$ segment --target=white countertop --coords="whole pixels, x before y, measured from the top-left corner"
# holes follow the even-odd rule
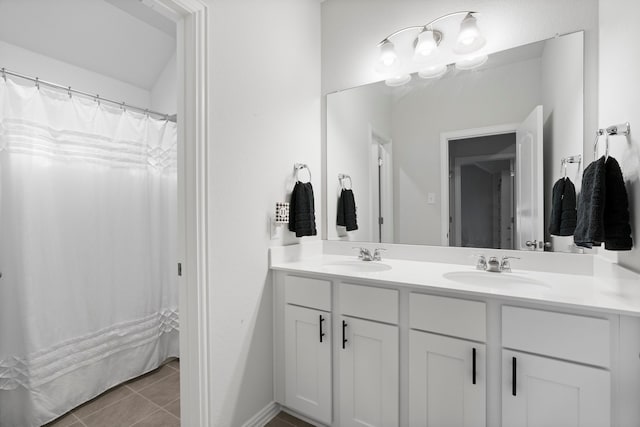
[[[586,275],[578,275],[513,269],[512,273],[495,273],[479,271],[472,265],[466,265],[403,260],[397,259],[384,259],[381,263],[391,267],[386,271],[366,272],[338,272],[330,265],[353,262],[361,262],[355,256],[332,255],[325,254],[308,257],[295,261],[274,261],[271,265],[271,269],[295,273],[320,275],[335,278],[367,281],[374,284],[407,286],[426,291],[430,290],[509,300],[525,301],[604,312],[640,316],[640,280],[636,278],[595,277]],[[473,274],[504,276],[496,278],[496,282],[480,277],[482,284],[467,283],[448,279],[442,275],[453,272],[473,277]],[[509,274],[522,283],[509,283]],[[526,284],[528,279],[533,284]]]

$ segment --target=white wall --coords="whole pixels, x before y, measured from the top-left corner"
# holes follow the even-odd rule
[[[638,101],[640,92],[640,57],[635,46],[640,37],[640,28],[635,19],[640,13],[640,2],[633,0],[600,0],[600,46],[599,69],[599,127],[602,128],[627,121],[631,122],[631,134],[629,138],[618,136],[610,138],[610,154],[618,160],[625,176],[630,205],[632,235],[635,247],[631,252],[619,252],[619,263],[636,271],[640,271],[640,209],[640,183],[638,177],[640,173],[640,105]],[[591,159],[592,153],[588,150],[586,158]],[[636,423],[640,415],[640,411],[636,416]],[[590,136],[588,141],[593,142]]]
[[[520,122],[526,118],[533,108],[541,102],[540,59],[534,59],[478,72],[462,72],[454,78],[445,78],[420,90],[412,92],[393,105],[392,136],[394,143],[395,239],[396,243],[441,245],[441,195],[440,134],[446,132]],[[436,193],[436,204],[427,204],[428,193]]]
[[[150,95],[149,91],[107,76],[79,67],[70,64],[48,56],[43,55],[0,40],[0,66],[13,71],[66,86],[71,86],[75,89],[94,94],[98,94],[106,98],[125,101],[130,104],[150,109]],[[13,79],[20,84],[33,84],[23,79]]]
[[[550,236],[548,231],[552,191],[555,181],[562,177],[560,167],[562,158],[583,154],[584,134],[583,122],[584,112],[584,98],[583,94],[584,82],[582,69],[584,60],[583,49],[583,33],[576,33],[558,38],[551,39],[546,42],[542,58],[542,90],[544,129],[544,178],[545,200],[545,241],[551,241],[554,251],[571,252],[573,245],[573,237]],[[576,191],[580,192],[583,164],[568,164],[567,169],[567,176],[576,186]],[[585,156],[588,163],[591,155]]]
[[[212,356],[210,373],[212,422],[214,426],[239,426],[273,400],[272,290],[267,251],[270,245],[284,242],[269,240],[268,218],[275,208],[275,202],[287,199],[293,185],[292,176],[294,162],[307,163],[311,169],[316,197],[317,226],[321,226],[320,197],[321,184],[320,161],[320,4],[317,0],[244,0],[208,0],[210,25],[210,63],[212,67],[208,80],[211,103],[209,158],[211,166],[208,184],[209,200],[213,201],[209,209],[212,239],[210,243],[210,294],[211,316],[209,326]],[[287,232],[286,242],[300,241]],[[302,240],[315,240],[319,237],[304,237]]]
[[[327,97],[327,142],[327,157],[333,160],[327,166],[327,228],[328,239],[336,239],[367,242],[373,240],[372,224],[377,223],[372,215],[371,203],[373,199],[370,174],[371,128],[387,138],[391,137],[391,121],[390,98],[384,85],[373,85],[332,94]],[[352,177],[354,196],[357,208],[358,230],[347,232],[344,227],[336,227],[337,200],[341,189],[337,177],[341,172]]]
[[[176,55],[175,53],[167,63],[164,69],[158,77],[150,92],[150,98],[151,108],[152,110],[168,114],[175,114],[177,110],[177,64]]]

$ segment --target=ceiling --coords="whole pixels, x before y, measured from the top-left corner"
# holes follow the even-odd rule
[[[128,0],[0,0],[0,40],[134,85],[147,90],[151,89],[176,50],[175,25],[146,5],[149,1]]]

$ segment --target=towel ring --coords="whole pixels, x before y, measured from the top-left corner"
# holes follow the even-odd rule
[[[312,176],[309,168],[306,164],[296,163],[295,165],[294,163],[295,175],[296,181],[302,182],[299,177],[299,171],[303,169],[306,169],[309,176],[308,182],[310,183],[312,179]]]
[[[344,190],[348,190],[352,189],[352,180],[350,176],[345,174],[339,174],[338,177],[341,187]],[[347,188],[345,184],[345,180],[348,179],[349,181],[349,187]]]

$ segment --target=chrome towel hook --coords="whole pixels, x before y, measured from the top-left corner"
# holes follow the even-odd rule
[[[352,180],[350,176],[351,175],[343,174],[338,174],[338,179],[343,190],[352,189]],[[349,186],[347,189],[345,182],[348,178],[349,182]]]

